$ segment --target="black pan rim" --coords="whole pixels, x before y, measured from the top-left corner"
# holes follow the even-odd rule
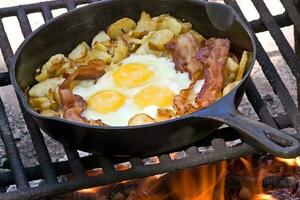
[[[205,112],[206,109],[211,108],[215,104],[223,99],[228,96],[232,96],[235,97],[237,90],[248,78],[254,66],[256,55],[256,47],[255,43],[254,34],[240,17],[234,9],[227,5],[213,2],[194,0],[183,0],[185,1],[202,5],[214,4],[230,10],[234,15],[237,21],[243,28],[247,33],[251,41],[253,49],[252,54],[253,55],[247,72],[243,78],[240,82],[230,93],[223,97],[218,101],[214,103],[208,107],[194,112],[187,115],[164,121],[151,124],[140,125],[134,126],[99,126],[81,123],[73,121],[66,120],[62,118],[58,117],[50,117],[44,116],[38,113],[31,108],[28,102],[28,99],[21,90],[16,80],[15,74],[15,70],[16,64],[20,54],[27,43],[45,27],[70,14],[75,13],[79,10],[88,9],[93,6],[97,5],[101,5],[115,1],[116,0],[103,0],[98,2],[87,5],[83,7],[77,8],[62,14],[46,22],[31,33],[29,34],[18,48],[14,56],[10,65],[10,76],[12,84],[17,94],[20,98],[22,104],[27,112],[31,115],[37,118],[56,121],[64,123],[71,125],[78,126],[85,128],[97,129],[104,130],[116,130],[125,129],[130,130],[143,128],[150,127],[154,127],[168,124],[169,123],[175,123],[180,120],[183,120],[195,117],[195,113],[200,113]]]

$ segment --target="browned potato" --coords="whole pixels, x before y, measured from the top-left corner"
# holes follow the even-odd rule
[[[32,106],[33,106],[35,110],[40,111],[46,110],[51,108],[52,103],[51,102],[47,97],[31,97],[29,100],[29,101],[31,105]]]
[[[229,83],[223,90],[223,96],[225,96],[233,90],[240,82],[241,81],[234,81],[236,82]]]
[[[136,28],[136,23],[131,19],[127,18],[123,18],[110,25],[107,31],[107,33],[112,39],[116,39],[120,36],[125,33],[127,33],[132,30]]]
[[[158,24],[160,30],[163,29],[168,29],[172,31],[175,35],[179,35],[180,34],[182,30],[182,26],[180,22],[176,19],[168,15],[161,15],[158,20],[159,21]]]
[[[157,114],[157,116],[156,120],[159,121],[163,121],[171,119],[176,117],[176,113],[172,110],[168,109],[158,109]]]
[[[55,116],[60,116],[58,115],[60,114],[55,111],[51,109],[46,109],[48,110],[44,110],[40,112],[41,115],[50,117]]]
[[[112,62],[117,63],[127,57],[129,54],[128,46],[121,40],[119,40],[118,42],[117,40],[117,45],[114,51],[114,56],[113,54]]]
[[[138,114],[134,116],[129,120],[128,125],[130,126],[141,125],[155,123],[156,121],[148,115],[146,114]]]
[[[140,34],[144,32],[148,32],[157,30],[158,24],[152,19],[150,15],[145,12],[142,12],[140,19],[137,24],[136,29],[134,31],[135,33],[140,33]],[[135,34],[137,35],[139,34]]]
[[[49,59],[49,61],[44,64],[41,70],[41,73],[39,74],[35,77],[38,82],[41,82],[49,78],[58,77],[67,72],[67,70],[71,68],[70,63],[70,61],[62,54],[56,54]]]
[[[248,59],[248,52],[246,51],[244,51],[242,55],[238,70],[236,77],[236,81],[240,81],[243,78],[246,66]]]
[[[90,49],[90,48],[86,42],[83,42],[77,46],[68,56],[69,59],[76,60],[81,59],[85,57],[86,57],[87,53]]]
[[[50,78],[33,86],[29,91],[29,95],[32,97],[43,97],[47,96],[47,95],[49,91],[50,90],[54,91],[57,86],[61,84],[64,80],[64,78]]]
[[[100,31],[93,39],[92,44],[93,47],[95,44],[96,43],[102,43],[109,42],[110,40],[110,36],[105,33],[104,31]]]
[[[191,30],[192,28],[192,24],[189,22],[182,22],[181,24],[182,28],[181,33],[185,33]]]
[[[159,30],[154,32],[151,36],[151,38],[148,45],[149,45],[149,48],[153,50],[162,51],[165,49],[165,44],[166,44],[174,38],[174,34],[171,30],[167,29],[162,29],[164,30]]]
[[[227,60],[225,65],[227,69],[231,72],[237,73],[236,72],[238,71],[239,65],[237,62],[235,62],[233,58],[229,57]]]

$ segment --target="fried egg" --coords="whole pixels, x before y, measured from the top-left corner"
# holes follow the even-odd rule
[[[91,81],[82,81],[73,89],[73,93],[82,96],[87,102],[87,108],[82,114],[82,116],[90,120],[101,119],[103,123],[112,126],[127,126],[129,119],[135,115],[141,113],[147,114],[155,119],[158,108],[167,108],[172,109],[173,99],[182,89],[188,88],[191,82],[187,73],[181,73],[176,71],[174,62],[170,59],[166,57],[158,57],[151,55],[132,55],[120,62],[120,63],[117,67],[106,71],[106,73],[95,82]]]

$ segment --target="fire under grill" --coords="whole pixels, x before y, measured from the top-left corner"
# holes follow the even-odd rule
[[[33,119],[22,109],[25,121],[31,136],[39,165],[33,167],[25,168],[20,157],[17,146],[13,137],[2,100],[0,98],[0,133],[10,165],[10,171],[0,173],[0,187],[16,184],[18,190],[8,193],[0,193],[0,199],[34,199],[61,194],[81,189],[114,183],[130,179],[134,179],[219,161],[259,153],[257,149],[244,142],[230,147],[226,142],[239,139],[238,135],[233,129],[226,127],[218,130],[203,142],[184,150],[185,157],[178,159],[172,159],[169,154],[157,155],[159,162],[155,164],[146,164],[142,158],[121,159],[92,155],[80,158],[78,152],[74,149],[64,146],[68,161],[52,162],[42,134]],[[300,61],[297,57],[300,53],[299,43],[300,29],[300,1],[286,0],[280,0],[286,10],[283,14],[272,16],[265,3],[261,0],[251,0],[260,15],[259,19],[247,23],[255,33],[269,31],[284,59],[297,81],[297,92],[298,102],[300,102]],[[257,60],[261,67],[266,79],[265,83],[270,85],[279,99],[286,114],[274,117],[265,104],[261,95],[251,79],[246,90],[247,97],[262,122],[279,129],[292,128],[299,134],[295,135],[300,139],[300,113],[291,95],[260,42],[256,37],[257,47]],[[18,18],[22,33],[26,38],[32,31],[27,14],[41,12],[45,22],[53,18],[51,10],[65,8],[70,11],[79,5],[92,3],[97,1],[93,0],[89,1],[85,0],[58,0],[56,1],[44,2],[0,9],[0,46],[6,65],[9,66],[14,55],[2,22],[3,18],[14,16]],[[294,24],[296,53],[292,49],[280,28]],[[2,72],[0,76],[0,86],[10,85],[9,72]],[[225,0],[225,3],[232,7],[246,20],[235,0]],[[88,176],[85,170],[100,168],[104,171],[100,176]],[[132,168],[120,171],[115,168],[115,164],[129,162]],[[57,181],[59,175],[73,174],[75,179],[62,182]],[[30,187],[29,181],[43,179],[45,184],[35,187]],[[209,151],[199,151],[199,147],[210,147]]]

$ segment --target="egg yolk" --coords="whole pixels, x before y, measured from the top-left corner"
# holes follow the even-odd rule
[[[147,66],[142,64],[127,64],[118,68],[113,74],[114,81],[117,86],[123,88],[131,88],[143,85],[145,83],[150,80],[153,76],[153,72],[149,70]]]
[[[140,107],[144,108],[145,107],[152,105],[155,105],[161,107],[161,108],[170,106],[171,105],[173,101],[174,95],[173,91],[166,87],[153,86],[149,86],[140,91],[134,98],[135,103]]]
[[[88,103],[88,107],[94,111],[101,114],[105,114],[117,111],[125,102],[126,98],[126,96],[119,92],[110,90],[104,90],[106,91],[101,91],[95,94],[89,98]]]

